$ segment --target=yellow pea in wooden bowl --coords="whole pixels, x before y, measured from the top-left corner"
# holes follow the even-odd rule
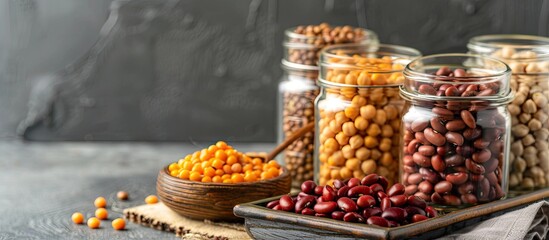
[[[227,221],[232,222],[243,220],[233,215],[233,206],[240,204],[280,195],[290,192],[291,186],[291,179],[288,170],[282,167],[282,172],[278,177],[267,180],[263,180],[254,182],[232,183],[206,183],[181,179],[170,175],[167,166],[159,172],[156,186],[158,195],[161,201],[172,210],[183,216],[194,219],[201,220],[206,219],[214,221]]]

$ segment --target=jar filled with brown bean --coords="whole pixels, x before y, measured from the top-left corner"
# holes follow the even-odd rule
[[[322,185],[331,185],[335,179],[361,178],[369,174],[374,173],[384,176],[392,183],[397,180],[400,115],[403,103],[398,94],[398,86],[403,82],[402,69],[412,59],[421,55],[418,50],[405,47],[390,45],[369,45],[350,44],[326,47],[321,54],[319,85],[322,91],[316,101],[315,179]]]
[[[508,106],[512,121],[512,132],[510,162],[510,172],[509,185],[512,193],[520,193],[549,187],[549,62],[549,38],[537,36],[519,35],[486,35],[472,38],[467,46],[472,52],[498,58],[508,64],[512,71],[511,88],[517,92],[514,99]]]
[[[404,71],[405,81],[399,93],[407,101],[402,115],[401,181],[406,187],[407,194],[413,194],[444,208],[458,208],[497,200],[506,197],[508,189],[508,163],[511,122],[506,106],[515,97],[509,87],[510,69],[506,64],[498,60],[477,55],[461,54],[441,54],[418,58],[407,65]]]
[[[289,62],[306,65],[312,65],[317,66],[320,52],[324,47],[336,44],[353,43],[370,44],[368,45],[378,44],[379,42],[377,35],[372,31],[361,28],[357,28],[349,26],[337,26],[333,27],[326,23],[316,25],[298,26],[285,30],[285,39],[283,43],[284,49],[284,59]]]
[[[290,136],[296,131],[309,123],[314,121],[314,101],[318,94],[319,88],[316,84],[316,80],[318,76],[318,67],[292,63],[282,59],[282,67],[284,71],[284,75],[279,85],[279,101],[278,105],[279,111],[279,134],[278,138],[280,143]],[[313,180],[314,176],[313,160],[314,144],[314,130],[307,133],[290,144],[285,150],[282,155],[283,163],[289,171],[291,176],[294,187],[299,187],[301,182],[308,180]]]

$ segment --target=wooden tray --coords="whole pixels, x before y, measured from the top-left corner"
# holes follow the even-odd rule
[[[349,223],[332,219],[308,216],[265,208],[265,204],[280,197],[275,197],[239,205],[234,208],[234,214],[245,219],[245,226],[249,235],[256,239],[317,239],[321,238],[340,239],[366,238],[371,239],[400,239],[404,238],[419,239],[431,239],[452,233],[456,230],[504,213],[543,199],[549,199],[549,189],[544,189],[523,195],[459,210],[420,222],[392,228],[386,228],[370,225],[355,223]]]

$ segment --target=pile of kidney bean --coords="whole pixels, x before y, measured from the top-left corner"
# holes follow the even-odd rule
[[[376,225],[384,227],[394,227],[420,221],[437,216],[436,210],[426,204],[424,200],[415,196],[408,196],[404,194],[405,188],[402,184],[398,183],[387,189],[388,183],[387,179],[376,174],[370,174],[361,179],[353,178],[345,181],[337,180],[334,181],[334,188],[328,185],[324,186],[318,186],[312,181],[306,181],[301,184],[301,191],[295,198],[288,195],[283,196],[278,200],[271,201],[267,205],[268,208],[301,214],[335,219],[347,222],[364,223]]]
[[[415,104],[403,115],[404,122],[403,175],[401,179],[406,186],[406,193],[415,195],[427,201],[431,201],[443,205],[458,206],[464,204],[475,204],[481,202],[487,202],[502,198],[505,194],[502,182],[504,175],[502,168],[506,138],[510,137],[506,132],[506,119],[500,112],[506,106],[496,107],[490,106],[484,101],[459,101],[451,100],[434,102],[430,104]],[[451,70],[444,66],[436,72],[436,76],[445,76],[449,84],[440,84],[418,83],[417,88],[418,92],[425,95],[450,96],[462,97],[494,95],[500,91],[500,82],[494,82],[483,84],[456,84],[454,77],[467,77],[466,72],[462,69]]]

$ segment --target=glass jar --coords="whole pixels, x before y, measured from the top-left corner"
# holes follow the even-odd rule
[[[320,52],[324,47],[335,44],[353,43],[370,44],[368,45],[379,44],[378,35],[371,31],[361,28],[356,28],[349,26],[340,26],[332,27],[324,22],[322,24],[314,26],[315,25],[293,27],[285,31],[285,38],[283,43],[284,49],[284,59],[289,62],[306,65],[312,65],[317,66]]]
[[[508,187],[508,157],[510,145],[510,116],[506,105],[515,97],[509,87],[510,69],[504,62],[491,58],[466,54],[440,54],[419,58],[411,62],[404,71],[405,81],[400,90],[400,94],[406,101],[402,118],[401,165],[401,181],[406,187],[406,193],[415,195],[431,202],[436,206],[444,208],[459,208],[506,198]]]
[[[403,81],[402,71],[405,65],[412,59],[421,55],[419,51],[406,47],[391,45],[371,45],[349,44],[326,47],[321,54],[319,84],[321,88],[320,94],[315,103],[315,150],[315,180],[321,185],[331,185],[335,179],[361,178],[370,173],[376,173],[387,178],[391,184],[397,180],[398,174],[398,153],[400,118],[400,112],[404,103],[398,95],[398,87]]]
[[[516,194],[547,187],[549,186],[549,57],[549,38],[545,37],[522,35],[486,35],[472,38],[468,45],[470,52],[498,58],[508,64],[512,70],[511,83],[511,88],[516,91],[515,99],[509,104],[508,108],[511,115],[512,129],[511,152],[509,156],[510,168],[509,186],[512,193]]]
[[[284,71],[284,75],[279,85],[278,109],[279,111],[279,132],[278,143],[282,142],[296,131],[309,123],[314,121],[314,101],[319,92],[319,88],[316,84],[316,80],[318,76],[318,67],[292,63],[282,59],[282,67]],[[314,130],[292,142],[282,153],[283,163],[289,171],[292,178],[292,183],[293,187],[298,188],[303,181],[314,179],[313,157],[314,147]]]

